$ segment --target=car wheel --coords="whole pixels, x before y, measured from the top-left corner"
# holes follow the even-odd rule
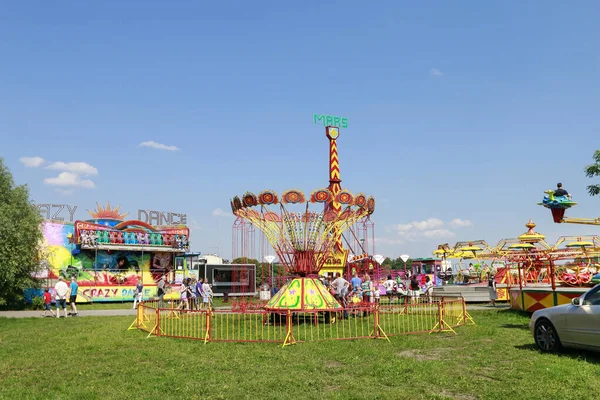
[[[534,335],[535,342],[539,349],[545,352],[554,352],[560,349],[561,345],[558,335],[554,327],[550,321],[546,319],[542,319],[535,324]]]

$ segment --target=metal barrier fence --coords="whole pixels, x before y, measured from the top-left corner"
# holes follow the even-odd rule
[[[385,304],[371,303],[348,304],[344,309],[318,310],[310,310],[301,312],[283,311],[274,312],[261,309],[244,308],[209,310],[189,310],[174,308],[159,308],[157,301],[147,301],[140,303],[135,320],[129,328],[147,331],[150,335],[218,342],[268,342],[283,343],[283,346],[300,342],[322,340],[344,340],[366,338],[387,338],[395,335],[441,332],[455,332],[454,328],[465,324],[474,322],[466,310],[464,298],[424,298],[418,299],[402,298],[398,301]]]

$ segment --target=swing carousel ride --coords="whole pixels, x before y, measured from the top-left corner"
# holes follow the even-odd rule
[[[232,211],[237,217],[244,218],[263,233],[284,266],[287,274],[295,277],[284,285],[267,304],[265,308],[269,310],[288,309],[294,310],[319,309],[331,309],[341,307],[323,285],[317,276],[329,256],[339,249],[341,234],[363,218],[372,214],[375,206],[375,199],[360,193],[355,196],[347,190],[342,190],[335,197],[328,188],[314,190],[308,199],[301,190],[289,190],[281,193],[281,201],[275,192],[268,190],[262,192],[258,195],[248,192],[241,197],[235,196],[231,202]],[[341,211],[336,211],[328,205],[334,202],[341,205]],[[314,209],[321,205],[321,210]]]
[[[325,126],[325,132],[330,144],[329,161],[329,187],[314,190],[308,198],[302,191],[293,189],[281,193],[281,198],[275,191],[265,190],[256,195],[248,191],[242,197],[236,196],[231,200],[231,206],[237,225],[248,225],[259,230],[275,252],[287,276],[281,288],[264,307],[268,310],[290,310],[299,311],[311,309],[333,309],[341,307],[317,277],[325,269],[343,273],[350,261],[363,260],[369,262],[362,264],[373,269],[374,263],[365,250],[366,231],[372,226],[369,219],[375,208],[375,199],[362,193],[353,194],[349,191],[341,188],[340,170],[336,143],[340,132],[340,126]],[[344,231],[349,231],[360,245],[361,255],[351,257],[349,248],[343,248]],[[357,225],[364,227],[363,236],[361,240],[355,233]],[[353,267],[358,273],[360,268],[356,262]]]

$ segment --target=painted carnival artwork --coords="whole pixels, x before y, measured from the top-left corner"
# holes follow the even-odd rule
[[[75,277],[80,287],[81,297],[88,301],[111,301],[132,300],[135,286],[140,278],[144,283],[144,298],[155,296],[157,282],[162,275],[172,273],[175,257],[186,252],[189,248],[189,230],[185,225],[153,226],[141,221],[126,219],[127,214],[120,213],[119,207],[112,209],[109,202],[105,208],[99,205],[95,211],[88,210],[92,218],[84,221],[67,222],[47,220],[43,222],[44,248],[47,255],[47,279],[56,279],[60,276],[68,279]]]

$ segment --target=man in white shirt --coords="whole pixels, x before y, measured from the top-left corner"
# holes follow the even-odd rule
[[[67,317],[66,298],[69,292],[69,288],[68,286],[62,277],[59,277],[57,282],[55,286],[56,300],[57,313],[56,317],[59,318],[60,316],[60,307],[62,306],[64,313],[65,318]]]
[[[335,290],[335,295],[336,299],[341,303],[339,304],[343,304],[343,300],[346,294],[348,289],[349,283],[348,281],[341,277],[340,273],[336,273],[336,279],[332,282],[332,286]]]
[[[389,275],[383,285],[386,291],[386,294],[390,303],[392,302],[393,298],[394,295],[397,289],[397,285],[395,281],[393,280],[391,275]]]

